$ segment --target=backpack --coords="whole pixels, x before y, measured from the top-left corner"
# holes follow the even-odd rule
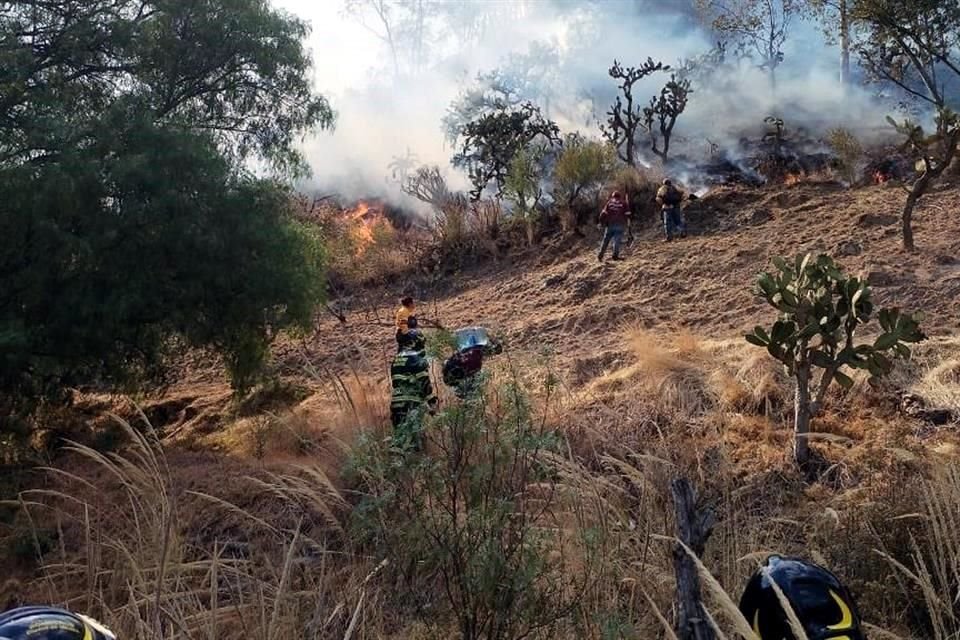
[[[681,204],[682,200],[682,195],[680,191],[671,185],[666,188],[666,191],[663,196],[663,201],[665,205],[674,206]]]

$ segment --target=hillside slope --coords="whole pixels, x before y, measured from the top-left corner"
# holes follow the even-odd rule
[[[595,243],[553,240],[513,258],[443,281],[436,291],[422,291],[421,315],[435,319],[450,327],[476,323],[496,328],[516,350],[537,350],[548,346],[568,356],[623,350],[623,328],[634,326],[660,330],[686,329],[702,337],[728,338],[770,318],[770,312],[752,292],[757,273],[769,267],[771,258],[810,251],[830,253],[850,272],[868,275],[878,302],[926,313],[925,327],[930,334],[950,334],[960,328],[960,189],[949,188],[930,195],[915,218],[919,252],[909,255],[900,249],[899,212],[904,196],[900,189],[890,186],[848,191],[829,184],[801,183],[793,186],[764,189],[718,188],[687,208],[690,238],[665,244],[652,220],[644,221],[623,262],[597,262]],[[365,308],[356,301],[347,300],[348,324],[325,317],[319,332],[320,342],[310,346],[313,357],[370,365],[372,356],[392,348],[390,328],[370,325],[372,314],[388,322],[400,291],[385,291],[363,296]]]

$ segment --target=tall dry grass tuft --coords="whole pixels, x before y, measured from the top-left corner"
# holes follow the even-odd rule
[[[150,638],[201,638],[246,637],[263,639],[343,637],[348,627],[355,634],[379,625],[379,597],[361,589],[370,570],[365,558],[330,563],[331,553],[343,553],[343,512],[348,504],[328,477],[318,468],[306,466],[249,479],[249,493],[268,497],[274,516],[258,515],[216,496],[200,492],[178,490],[155,432],[148,425],[142,430],[118,421],[131,444],[124,453],[104,454],[74,443],[69,448],[90,476],[52,468],[46,470],[68,488],[24,491],[19,504],[32,521],[55,520],[72,546],[61,545],[57,553],[39,554],[43,600],[95,615],[123,637]],[[194,520],[212,510],[240,527],[221,532],[194,530]]]

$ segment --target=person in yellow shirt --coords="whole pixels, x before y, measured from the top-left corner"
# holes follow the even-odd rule
[[[414,300],[411,296],[405,296],[400,301],[401,306],[397,309],[395,318],[396,328],[396,339],[398,344],[398,348],[402,348],[406,344],[409,333],[417,329],[416,307]]]

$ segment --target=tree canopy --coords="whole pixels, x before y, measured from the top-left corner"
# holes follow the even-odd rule
[[[262,360],[271,335],[287,326],[308,324],[322,295],[322,248],[317,238],[291,215],[289,190],[279,179],[305,170],[295,146],[298,136],[310,128],[332,126],[333,113],[327,101],[311,92],[308,74],[310,63],[302,44],[307,26],[259,0],[53,0],[0,4],[0,230],[6,237],[0,256],[0,414],[7,415],[23,401],[72,385],[139,379],[163,362],[171,337],[221,350],[237,385],[246,385]],[[256,178],[248,171],[249,160],[274,170],[276,179]]]

